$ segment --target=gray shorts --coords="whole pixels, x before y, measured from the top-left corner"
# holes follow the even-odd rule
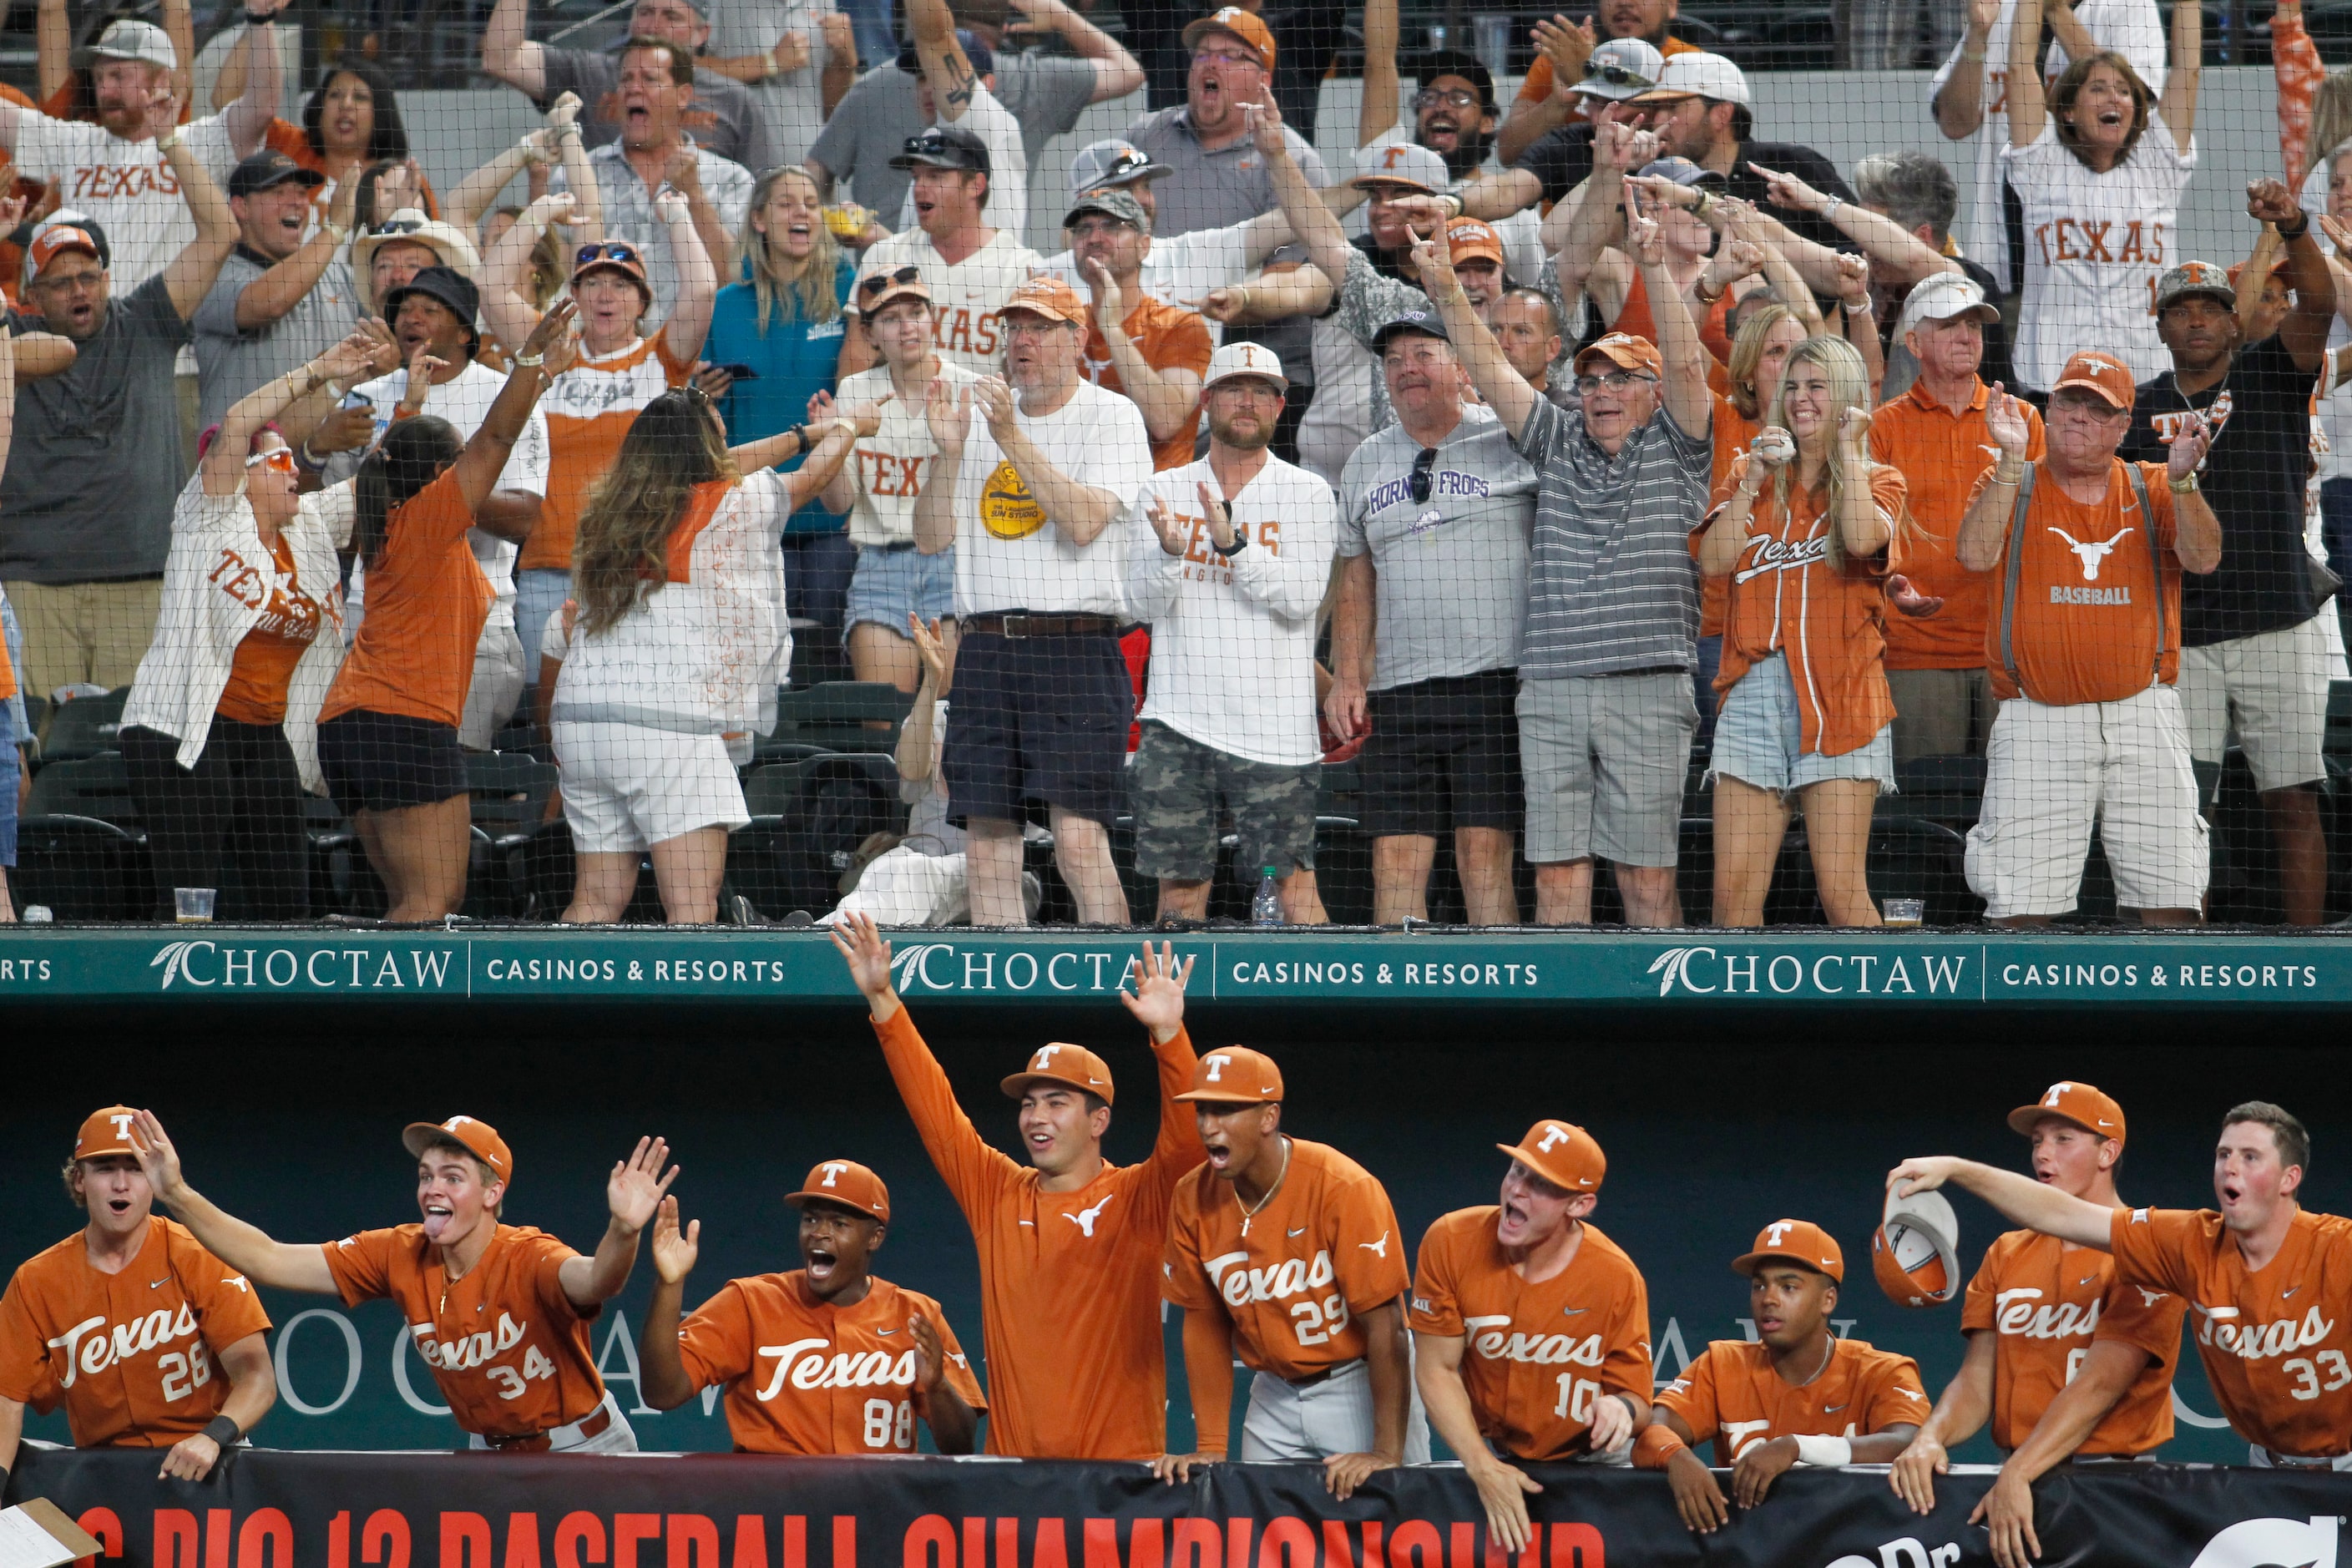
[[[1371,1451],[1375,1438],[1375,1416],[1368,1364],[1360,1359],[1337,1369],[1325,1380],[1303,1388],[1264,1371],[1253,1376],[1238,1458],[1248,1462],[1313,1462],[1339,1454]],[[1403,1458],[1406,1465],[1428,1464],[1432,1454],[1426,1420],[1416,1391],[1410,1395]]]
[[[1801,720],[1793,681],[1785,656],[1778,651],[1752,666],[1723,697],[1711,760],[1711,772],[1764,789],[1790,795],[1828,779],[1861,779],[1875,782],[1883,793],[1894,790],[1892,725],[1883,727],[1867,743],[1853,751],[1833,756],[1801,750]]]
[[[2210,768],[2221,763],[2232,729],[2248,759],[2257,790],[2266,792],[2325,779],[2324,742],[2331,676],[2343,672],[2341,662],[2331,656],[2320,616],[2295,626],[2182,650],[2178,686],[2194,761]]]
[[[1215,875],[1220,839],[1220,796],[1237,834],[1235,862],[1249,887],[1259,868],[1273,866],[1279,879],[1300,868],[1312,868],[1319,778],[1318,763],[1287,766],[1252,762],[1202,744],[1156,721],[1146,721],[1129,776],[1129,795],[1136,825],[1136,869],[1141,875],[1185,882],[1207,881]]]
[[[1894,760],[1898,764],[1928,756],[1984,755],[1998,709],[1985,668],[1888,669],[1885,671],[1897,715],[1891,727]]]
[[[1527,806],[1525,856],[1530,864],[1559,863],[1597,856],[1620,865],[1669,868],[1676,863],[1678,828],[1684,788],[1697,718],[1689,671],[1667,670],[1599,676],[1522,679],[1517,703]]]

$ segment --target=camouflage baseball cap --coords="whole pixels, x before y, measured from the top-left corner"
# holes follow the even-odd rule
[[[1088,191],[1077,198],[1064,218],[1064,227],[1074,226],[1082,215],[1091,212],[1101,214],[1129,226],[1148,236],[1151,231],[1150,218],[1136,197],[1126,190],[1106,186]]]
[[[2198,295],[2211,296],[2234,308],[2235,291],[2224,268],[2208,262],[2191,260],[2168,269],[2158,280],[2154,309],[2159,313],[2170,304],[2182,298]]]

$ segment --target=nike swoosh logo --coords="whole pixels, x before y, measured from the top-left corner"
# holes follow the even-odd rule
[[[1018,1222],[1021,1226],[1024,1226],[1034,1227],[1034,1222],[1025,1219]]]
[[[150,1289],[156,1289],[168,1282],[171,1277],[167,1276],[150,1282]]]
[[[2299,1286],[2288,1288],[2282,1292],[2282,1299],[2289,1298],[2301,1287]]]
[[[887,1336],[894,1334],[899,1331],[895,1328],[890,1329],[879,1329],[876,1331],[877,1336]]]
[[[2084,1277],[2078,1282],[2078,1287],[2086,1286],[2095,1281],[2099,1276],[2095,1274]]]
[[[1833,1414],[1844,1408],[1844,1404],[1823,1406],[1822,1413],[1826,1415]]]
[[[1286,1234],[1290,1237],[1296,1237],[1305,1233],[1306,1227],[1303,1226],[1288,1230]]]
[[[1589,1309],[1578,1307],[1563,1308],[1563,1314],[1568,1316],[1578,1315],[1587,1312]]]

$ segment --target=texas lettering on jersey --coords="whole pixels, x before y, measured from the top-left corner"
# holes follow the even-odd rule
[[[2151,422],[2158,440],[2168,447],[2182,434],[2201,421],[2210,435],[2206,455],[2199,462],[2199,473],[2202,473],[2210,460],[2213,449],[2219,443],[2233,411],[2233,398],[2231,391],[2225,387],[2204,410],[2176,410],[2153,414]]]
[[[110,164],[77,167],[67,179],[68,194],[65,205],[124,199],[149,195],[178,198],[182,193],[176,176],[160,156],[154,164]]]
[[[923,469],[928,455],[903,456],[874,451],[862,443],[852,453],[858,465],[865,490],[872,496],[916,498],[921,494]]]
[[[756,1353],[760,1359],[776,1358],[776,1366],[754,1396],[761,1402],[772,1401],[789,1386],[804,1391],[856,1388],[911,1388],[917,1378],[917,1352],[911,1345],[896,1358],[885,1351],[834,1352],[832,1340],[808,1337],[782,1345],[758,1346]],[[950,1352],[950,1359],[959,1367],[968,1364],[961,1353]]]
[[[1825,531],[1811,538],[1800,541],[1784,541],[1766,535],[1749,535],[1746,544],[1751,552],[1750,563],[1736,570],[1733,581],[1743,584],[1773,572],[1798,571],[1827,561],[1831,535]]]
[[[2165,222],[2136,219],[2120,222],[2123,232],[2117,234],[2120,220],[2095,220],[2064,217],[2037,225],[2033,233],[2045,265],[2055,263],[2099,263],[2162,266],[2165,257]]]
[[[183,1301],[175,1313],[161,1308],[137,1320],[109,1325],[103,1315],[90,1317],[46,1342],[48,1348],[62,1351],[58,1386],[71,1390],[82,1374],[99,1375],[152,1352],[160,1352],[156,1367],[168,1402],[210,1382],[214,1371],[208,1349],[198,1332],[198,1322],[190,1306]],[[165,1349],[184,1338],[194,1341],[184,1352]],[[232,1281],[241,1289],[248,1289],[241,1278]]]
[[[1218,552],[1205,518],[1182,510],[1171,510],[1171,515],[1191,530],[1183,558],[1185,564],[1181,574],[1185,581],[1230,586],[1234,580],[1233,569],[1226,558]],[[1277,557],[1281,554],[1279,521],[1268,519],[1256,522],[1234,521],[1234,531],[1251,540],[1251,547]]]
[[[993,355],[1001,348],[1003,325],[1001,312],[977,312],[965,306],[951,306],[942,303],[934,311],[935,345],[942,350],[982,356]]]

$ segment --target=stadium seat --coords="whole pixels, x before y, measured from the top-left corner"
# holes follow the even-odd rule
[[[10,890],[19,916],[31,905],[47,906],[56,920],[65,921],[141,921],[151,918],[154,897],[144,843],[137,835],[113,823],[82,815],[30,815],[17,824],[17,865],[8,872]]]
[[[117,735],[130,688],[124,687],[100,696],[84,697],[55,707],[49,711],[46,731],[41,737],[41,755],[44,765],[91,756],[118,750]]]
[[[882,752],[821,753],[796,762],[756,766],[745,779],[746,809],[753,820],[732,836],[728,850],[728,889],[747,898],[761,915],[777,920],[797,909],[819,915],[838,901],[838,882],[867,839],[875,833],[903,830],[908,814],[898,799],[896,763]]]
[[[911,706],[911,696],[885,682],[833,681],[802,689],[789,689],[780,693],[774,742],[815,746],[830,752],[889,752],[895,748],[899,731]]]
[[[560,783],[559,768],[519,752],[467,752],[466,760],[471,819],[475,826],[499,840],[528,832],[544,819],[548,803]]]
[[[126,763],[119,752],[105,752],[48,763],[34,775],[25,816],[74,816],[95,818],[125,826],[136,826],[140,815],[130,790]]]
[[[1917,758],[1895,764],[1896,791],[1891,795],[1882,795],[1876,804],[1875,820],[1910,818],[1940,824],[1962,834],[1979,819],[1988,765],[1984,758],[1971,755],[1948,755]]]

